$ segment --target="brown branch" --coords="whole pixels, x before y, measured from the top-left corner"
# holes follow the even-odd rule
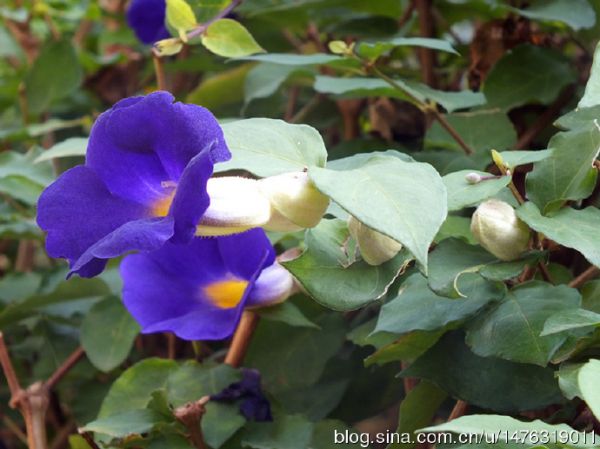
[[[17,397],[22,390],[15,371],[11,360],[8,351],[4,338],[3,334],[4,333],[0,332],[0,362],[8,384],[10,392],[13,397]]]
[[[189,438],[192,444],[198,449],[209,449],[205,442],[201,426],[201,420],[206,411],[205,405],[210,400],[210,396],[205,396],[196,401],[188,403],[175,409],[173,413],[176,418],[183,424],[185,425],[189,432]]]
[[[555,285],[555,283],[551,275],[548,270],[547,266],[541,261],[537,265],[539,269],[543,279],[547,282],[551,283],[551,284]]]
[[[61,428],[56,434],[51,444],[49,449],[59,449],[63,448],[67,444],[69,436],[76,430],[75,423],[71,421]]]
[[[17,251],[17,255],[15,263],[15,271],[20,272],[27,272],[31,271],[33,267],[35,246],[34,248],[34,241],[30,240],[20,240]]]
[[[420,35],[423,37],[430,38],[435,36],[434,23],[432,13],[432,0],[416,0],[416,8],[418,12]],[[435,73],[436,57],[434,52],[432,49],[424,48],[419,48],[419,56],[421,65],[421,69],[424,82],[428,85],[435,88],[437,84],[437,81]]]
[[[407,7],[398,21],[398,28],[401,28],[409,21],[413,14],[416,8],[416,0],[410,0],[410,1]]]
[[[44,384],[47,389],[50,390],[67,374],[80,359],[84,356],[85,352],[82,347],[79,347],[66,359],[50,377]]]
[[[250,310],[245,310],[242,315],[240,322],[234,334],[231,344],[224,361],[225,363],[234,367],[239,367],[243,361],[253,333],[258,323],[259,317],[256,313]]]
[[[294,86],[290,88],[289,93],[288,99],[284,116],[284,120],[289,122],[294,116],[294,112],[296,108],[297,101],[299,96],[300,88],[299,86]]]
[[[433,116],[440,124],[453,138],[459,145],[468,156],[475,152],[470,147],[452,126],[447,120],[445,116],[440,112],[436,109],[432,109]]]
[[[600,268],[595,266],[591,266],[580,274],[569,283],[568,286],[574,288],[578,288],[588,281],[599,276],[600,274]]]
[[[176,357],[176,343],[177,343],[175,334],[170,333],[166,333],[167,342],[168,350],[167,355],[169,359],[174,360]]]
[[[92,449],[100,449],[99,447],[94,440],[90,432],[86,432],[80,430],[78,431],[81,436],[87,443]]]
[[[464,401],[458,399],[448,418],[448,422],[465,415],[467,411],[468,407],[468,403]]]
[[[154,52],[152,52],[153,58],[154,68],[157,86],[158,90],[167,90],[167,85],[163,59]]]

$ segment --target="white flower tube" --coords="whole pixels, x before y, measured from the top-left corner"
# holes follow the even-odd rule
[[[249,229],[265,225],[271,219],[271,205],[267,198],[262,194],[258,186],[258,181],[252,179],[237,177],[220,177],[208,179],[207,190],[210,199],[210,205],[204,214],[196,230],[196,235],[203,236],[216,236],[233,234],[243,232]]]
[[[479,205],[472,217],[471,224],[471,230],[476,240],[486,249],[501,260],[506,261],[511,261],[519,258],[521,254],[527,250],[530,236],[530,231],[527,225],[518,218],[512,206],[505,202],[499,200],[491,199]]]
[[[269,200],[272,210],[270,220],[264,225],[264,229],[275,231],[295,231],[316,226],[324,214],[329,204],[329,198],[321,193],[314,185],[306,172],[292,172],[265,178],[258,181],[259,187],[264,196]]]
[[[350,235],[356,240],[363,260],[370,265],[375,266],[379,265],[395,257],[402,248],[401,244],[395,240],[365,225],[352,216],[351,216],[348,222],[348,227]]]

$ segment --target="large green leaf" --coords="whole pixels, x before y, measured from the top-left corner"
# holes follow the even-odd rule
[[[586,363],[579,369],[578,378],[578,384],[581,394],[582,399],[586,402],[596,418],[600,418],[600,382],[597,381],[600,377],[600,360],[592,359]]]
[[[372,42],[367,41],[359,43],[356,50],[358,54],[364,57],[375,59],[394,48],[406,46],[412,47],[413,46],[425,48],[451,53],[458,55],[459,54],[449,41],[440,39],[417,37],[396,37],[384,40],[379,40]]]
[[[256,331],[249,348],[245,364],[250,367],[257,368],[262,373],[264,386],[272,393],[279,393],[290,390],[314,385],[321,376],[326,364],[340,349],[344,343],[346,331],[342,318],[336,314],[323,316],[315,321],[322,329],[291,327],[281,323],[262,321]]]
[[[244,97],[244,81],[252,66],[248,64],[238,66],[228,70],[225,70],[211,77],[204,78],[200,84],[188,94],[186,101],[200,105],[210,110],[214,110],[223,107],[241,102]]]
[[[302,69],[302,67],[289,66],[270,63],[262,63],[253,67],[248,73],[245,79],[244,88],[244,101],[246,105],[255,99],[269,97],[277,91],[292,73]]]
[[[540,420],[527,422],[518,420],[509,416],[493,415],[468,415],[437,425],[421,429],[424,432],[451,432],[459,434],[472,434],[485,436],[491,441],[497,439],[504,441],[514,435],[526,447],[539,447],[540,440],[539,436],[543,433],[549,436],[550,443],[560,443],[569,447],[582,448],[595,446],[596,434],[579,432],[565,424],[550,425]]]
[[[60,158],[74,156],[85,156],[88,143],[88,138],[80,137],[73,137],[65,140],[54,145],[50,148],[39,155],[34,161],[34,163],[38,163],[56,158]]]
[[[449,112],[479,106],[485,103],[485,97],[480,93],[469,91],[455,92],[439,91],[420,83],[396,79],[395,81],[403,90],[392,87],[386,82],[378,78],[362,78],[358,77],[342,78],[322,75],[316,77],[314,88],[318,92],[353,98],[369,96],[388,96],[410,101],[406,91],[421,103],[430,100],[442,106]]]
[[[550,149],[545,150],[531,151],[506,151],[498,152],[504,165],[512,170],[519,166],[537,162],[547,159],[552,156],[554,150]]]
[[[449,173],[442,178],[447,190],[448,196],[448,210],[453,211],[460,210],[466,207],[476,206],[481,202],[494,196],[508,185],[511,180],[511,176],[500,176],[495,178],[489,173],[471,170],[462,170],[455,172]],[[491,179],[486,179],[474,184],[467,181],[466,176],[473,173],[484,178],[493,178]]]
[[[475,314],[496,297],[488,294],[487,289],[483,288],[483,294],[478,295],[479,290],[475,290],[473,296],[461,299],[451,299],[437,295],[429,289],[426,279],[419,274],[414,274],[403,283],[399,295],[387,303],[381,308],[375,332],[392,332],[398,334],[402,334],[417,330],[436,330],[450,323],[457,322]]]
[[[600,314],[594,312],[589,310],[581,309],[574,309],[558,313],[549,317],[545,323],[541,335],[550,335],[575,329],[590,328],[600,326]]]
[[[244,169],[262,177],[294,171],[301,171],[310,166],[324,167],[327,156],[327,152],[323,140],[317,131],[310,126],[289,124],[281,120],[262,118],[253,118],[226,123],[222,126],[226,141],[232,154],[232,160],[215,166],[215,171],[223,171],[235,169]]]
[[[516,11],[521,16],[536,20],[552,22],[561,22],[565,23],[575,30],[593,27],[596,22],[596,14],[588,0],[538,0],[525,9],[510,8]]]
[[[207,49],[216,54],[222,56],[235,58],[250,55],[256,53],[264,52],[264,50],[244,26],[235,20],[229,19],[219,19],[208,26],[208,27],[201,37],[202,43]]]
[[[158,413],[151,410],[133,410],[99,419],[87,424],[82,430],[88,432],[96,432],[113,437],[119,438],[135,434],[141,434],[150,431],[156,425],[166,420],[165,417]]]
[[[519,364],[496,358],[478,357],[464,344],[462,333],[454,332],[446,335],[434,346],[402,372],[402,376],[426,379],[435,383],[455,397],[477,406],[501,412],[510,412],[540,408],[560,401],[561,395],[552,369],[528,364]]]
[[[478,152],[484,152],[492,149],[499,150],[507,149],[513,146],[517,139],[516,132],[512,123],[505,112],[494,110],[485,110],[470,112],[447,114],[446,119],[469,146]],[[426,148],[444,148],[462,152],[463,150],[453,137],[436,121],[427,131],[424,144]]]
[[[580,210],[569,208],[563,208],[555,214],[549,217],[542,216],[539,211],[533,203],[527,202],[517,209],[517,216],[532,228],[558,243],[564,246],[575,249],[585,256],[593,264],[600,267],[600,241],[595,237],[600,225],[600,209],[590,207]]]
[[[567,337],[561,334],[541,336],[542,330],[547,319],[555,313],[579,308],[581,298],[578,291],[563,285],[555,286],[540,281],[532,281],[520,285],[509,291],[501,302],[495,304],[470,324],[467,334],[467,342],[476,354],[484,357],[489,356],[498,357],[517,362],[538,364],[544,367]]]
[[[51,164],[47,162],[39,165],[34,165],[33,160],[41,153],[38,151],[31,151],[25,155],[11,151],[5,151],[0,154],[0,191],[14,198],[25,202],[32,205],[35,204],[44,187],[51,183],[54,178]]]
[[[578,105],[579,108],[589,108],[600,105],[600,42],[596,47],[594,54],[593,64],[590,73],[590,75],[585,88],[585,92]],[[598,118],[597,114],[594,118]]]
[[[95,304],[83,320],[81,328],[80,339],[87,356],[94,366],[105,372],[112,370],[122,363],[127,357],[140,328],[137,323],[125,309],[117,297],[110,297]]]
[[[394,442],[387,446],[387,449],[412,449],[416,444],[415,431],[430,424],[437,411],[447,396],[446,392],[431,382],[424,380],[419,383],[415,388],[406,394],[406,396],[400,405],[398,426],[396,432],[400,435],[409,434],[412,440],[410,443],[402,442]]]
[[[304,417],[300,415],[284,415],[275,417],[274,422],[268,423],[250,423],[246,428],[242,439],[244,447],[249,447],[255,449],[306,449],[310,444],[314,428],[314,424],[310,422]]]
[[[497,107],[506,110],[532,102],[547,104],[553,101],[558,95],[563,87],[575,81],[575,73],[568,60],[559,53],[546,48],[526,44],[517,47],[505,55],[492,69],[486,78],[483,90],[490,108]]]
[[[591,194],[596,184],[597,170],[592,164],[600,151],[600,127],[595,122],[591,122],[586,126],[582,126],[571,131],[567,131],[556,134],[549,142],[549,147],[553,152],[550,157],[539,162],[535,163],[533,171],[527,175],[527,190],[529,198],[535,203],[544,214],[559,207],[565,200],[577,200],[585,198]]]
[[[405,162],[395,157],[375,156],[360,167],[352,170],[336,171],[312,167],[309,171],[309,175],[320,191],[327,195],[349,213],[366,225],[402,243],[427,270],[427,253],[430,245],[446,217],[447,211],[446,189],[438,173],[429,164],[414,162]]]
[[[337,310],[352,310],[363,306],[382,297],[387,291],[391,284],[410,261],[408,254],[404,250],[391,260],[379,266],[372,266],[363,261],[353,262],[345,252],[344,248],[349,240],[349,233],[345,221],[336,220],[322,220],[316,228],[307,231],[305,242],[307,248],[303,254],[298,258],[283,264],[298,280],[311,296],[317,301],[327,307]]]
[[[69,40],[64,39],[59,41],[49,41],[42,49],[26,77],[25,82],[27,98],[27,104],[30,112],[36,114],[40,113],[47,109],[51,102],[64,97],[78,89],[84,75],[73,46]]]

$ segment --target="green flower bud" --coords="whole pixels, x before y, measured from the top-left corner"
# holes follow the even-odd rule
[[[528,245],[530,234],[528,226],[518,218],[513,208],[507,203],[499,200],[491,199],[479,205],[472,217],[471,224],[471,230],[476,240],[486,249],[501,260],[506,261],[511,261],[519,258],[522,253],[528,249]]]
[[[285,232],[314,227],[319,223],[329,204],[329,198],[318,191],[305,172],[292,172],[265,178],[257,181],[261,192],[269,201],[271,205],[271,219],[264,226],[266,230]]]
[[[395,257],[402,248],[401,244],[393,239],[365,225],[352,216],[351,216],[348,222],[348,227],[350,235],[356,240],[363,260],[370,265],[375,266],[379,265]]]
[[[195,235],[204,236],[214,236],[234,234],[246,231],[252,228],[263,226],[271,217],[271,206],[267,198],[263,196],[258,186],[258,180],[238,177],[220,177],[208,179],[207,191],[210,198],[210,204],[197,227]]]

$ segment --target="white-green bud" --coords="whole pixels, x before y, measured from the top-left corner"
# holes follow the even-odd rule
[[[210,198],[210,204],[197,227],[196,235],[205,236],[214,236],[236,234],[265,224],[271,219],[271,205],[267,198],[263,196],[256,180],[238,177],[219,177],[209,179],[207,185],[207,192]]]
[[[298,291],[295,280],[289,272],[282,266],[276,262],[264,269],[256,280],[249,294],[246,307],[251,308],[269,306],[281,303]]]
[[[465,180],[470,184],[476,184],[482,181],[482,176],[477,173],[473,172],[472,172],[465,175]]]
[[[479,205],[472,217],[471,224],[471,230],[475,238],[482,246],[499,259],[505,261],[511,261],[519,258],[528,248],[528,244],[530,236],[530,231],[527,225],[518,218],[512,206],[505,202],[499,200],[491,199]]]
[[[271,219],[263,227],[268,230],[281,232],[292,231],[316,226],[324,214],[329,204],[329,198],[321,193],[314,185],[306,172],[292,172],[265,178],[258,181],[259,187],[263,195],[267,198],[271,205]]]
[[[352,216],[348,220],[348,227],[350,235],[356,240],[363,260],[370,265],[375,266],[379,265],[395,257],[402,248],[401,244],[395,240],[365,225]]]

